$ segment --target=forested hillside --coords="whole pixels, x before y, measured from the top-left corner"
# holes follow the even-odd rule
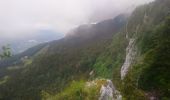
[[[97,100],[100,96],[100,89],[103,84],[105,84],[107,79],[112,80],[117,92],[113,96],[122,96],[122,100],[170,100],[170,94],[170,55],[170,0],[157,0],[151,3],[137,7],[133,13],[129,16],[124,14],[119,15],[113,19],[103,21],[96,24],[92,24],[82,25],[72,31],[62,39],[51,42],[40,50],[38,53],[32,54],[30,59],[26,61],[18,67],[14,66],[6,66],[5,73],[0,80],[0,99],[7,100],[83,100]],[[96,84],[89,88],[88,88],[89,84]]]
[[[96,74],[93,78],[99,76],[109,78],[112,76],[112,71],[107,72],[108,70],[113,68],[111,59],[114,57],[109,56],[108,58],[105,54],[105,52],[108,56],[112,52],[112,54],[115,58],[113,59],[119,58],[115,61],[119,62],[123,60],[118,57],[123,55],[123,53],[117,53],[119,49],[115,49],[113,52],[111,50],[116,45],[122,47],[120,48],[124,48],[127,46],[119,43],[117,38],[122,38],[121,36],[117,37],[116,34],[122,28],[126,21],[126,15],[120,15],[113,19],[104,21],[97,24],[91,25],[85,25],[81,26],[74,30],[74,34],[66,36],[66,37],[60,40],[54,41],[50,43],[46,51],[38,55],[33,59],[32,63],[23,68],[15,69],[9,76],[10,79],[4,84],[1,84],[1,91],[2,98],[9,99],[34,99],[36,100],[41,98],[41,91],[47,91],[56,93],[62,90],[74,80],[79,80],[81,79],[86,80],[91,77],[89,77],[89,73],[94,69],[96,69]],[[103,63],[99,60],[102,59],[109,60],[101,68],[97,68],[98,64]],[[114,37],[117,40],[113,40],[113,35]],[[111,43],[115,41],[115,45]],[[107,53],[109,49],[111,52]],[[101,58],[98,57],[101,55]],[[126,42],[120,41],[124,43]],[[121,50],[122,52],[125,50]],[[107,68],[104,67],[107,66]]]
[[[137,49],[136,57],[135,58],[127,76],[124,80],[124,83],[128,83],[123,85],[123,91],[122,91],[128,99],[136,99],[140,97],[140,96],[135,95],[138,91],[138,93],[141,94],[141,99],[143,99],[145,95],[157,98],[161,100],[167,100],[170,98],[168,94],[170,94],[170,90],[169,92],[170,86],[169,76],[170,66],[169,60],[170,54],[170,47],[169,49],[170,44],[169,40],[170,38],[168,34],[169,34],[169,22],[170,12],[169,14],[170,8],[170,1],[168,0],[156,0],[155,2],[148,5],[144,5],[139,7],[134,11],[129,20],[126,27],[127,27],[127,31],[130,37],[135,39],[135,45]],[[132,90],[131,93],[127,91]],[[142,93],[143,91],[143,95],[142,97]]]

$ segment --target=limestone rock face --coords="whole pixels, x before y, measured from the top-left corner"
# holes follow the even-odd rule
[[[100,95],[99,100],[122,100],[122,96],[121,96],[119,91],[116,90],[111,80],[107,80],[106,84],[102,85],[101,89],[100,90]]]
[[[136,53],[135,44],[134,46],[135,41],[136,40],[132,38],[132,39],[129,40],[129,44],[126,49],[126,56],[125,61],[122,67],[121,68],[121,79],[123,80],[126,75],[128,72],[129,68],[131,65],[135,57]]]

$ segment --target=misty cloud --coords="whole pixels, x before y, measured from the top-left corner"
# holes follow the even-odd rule
[[[7,36],[7,35],[12,37],[16,36],[30,34],[37,30],[46,29],[53,30],[64,33],[76,26],[85,23],[92,23],[100,21],[105,19],[112,18],[118,14],[123,12],[125,11],[129,12],[137,5],[149,2],[154,0],[0,0],[0,36]]]

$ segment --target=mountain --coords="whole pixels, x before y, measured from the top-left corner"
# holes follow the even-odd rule
[[[39,30],[37,31],[29,34],[33,34],[34,35],[23,36],[15,38],[7,38],[9,37],[3,38],[2,36],[2,40],[0,37],[1,40],[0,47],[4,45],[5,44],[9,44],[13,55],[18,54],[23,52],[29,48],[30,48],[37,45],[41,43],[47,42],[59,39],[63,37],[64,37],[64,35],[60,33],[54,32],[56,31],[48,30]]]
[[[170,0],[155,0],[154,2],[137,7],[135,11],[129,16],[122,14],[113,19],[107,20],[94,24],[88,24],[82,25],[72,30],[62,39],[50,42],[44,46],[29,58],[23,59],[23,63],[5,67],[3,72],[2,69],[0,73],[4,73],[0,80],[0,98],[6,100],[83,100],[97,100],[98,98],[102,98],[102,93],[100,96],[100,90],[108,91],[104,86],[111,87],[112,95],[118,100],[122,99],[127,100],[170,100],[170,86],[169,75],[170,67],[170,34],[170,17],[169,13],[170,9]]]
[[[88,73],[92,70],[92,66],[100,53],[101,53],[107,49],[106,47],[111,44],[112,40],[112,36],[122,28],[126,21],[126,17],[125,15],[121,15],[117,17],[116,18],[104,21],[94,25],[85,25],[81,26],[74,30],[74,34],[72,34],[65,36],[65,38],[55,41],[49,43],[48,46],[47,50],[42,53],[38,55],[33,59],[31,64],[21,65],[26,67],[19,67],[13,66],[13,69],[10,65],[10,67],[5,67],[7,68],[7,72],[6,72],[11,78],[16,80],[10,80],[12,81],[8,83],[13,87],[12,85],[16,85],[14,90],[18,92],[13,94],[12,91],[8,91],[7,87],[2,85],[1,89],[1,93],[2,95],[8,93],[12,96],[8,97],[8,96],[4,97],[7,99],[19,99],[18,97],[15,98],[15,95],[23,95],[22,99],[40,99],[40,95],[41,89],[46,89],[58,91],[66,86],[70,80],[75,79],[80,79],[81,77],[85,77],[87,78]],[[21,83],[20,85],[14,83],[17,82]],[[62,83],[59,82],[63,82],[61,86],[56,86]],[[80,78],[78,75],[76,74],[80,74]],[[110,27],[105,27],[105,26],[109,26]],[[29,84],[28,86],[28,82],[29,80]],[[22,94],[19,93],[22,92]],[[24,75],[19,75],[22,74]],[[21,89],[24,88],[26,89]]]
[[[22,62],[22,58],[27,57],[25,58],[29,58],[33,56],[46,46],[49,44],[47,43],[42,43],[44,44],[40,44],[31,48],[30,48],[22,53],[18,54],[15,55],[7,59],[4,59],[0,60],[0,64],[1,68],[4,67],[12,66],[20,64]]]

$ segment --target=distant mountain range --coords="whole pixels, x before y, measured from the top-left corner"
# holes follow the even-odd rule
[[[48,30],[40,30],[36,32],[35,31],[33,35],[23,36],[19,38],[2,38],[2,39],[0,38],[1,39],[0,46],[1,47],[5,45],[9,44],[12,51],[12,54],[16,54],[21,53],[28,49],[29,48],[30,48],[41,43],[47,42],[60,39],[60,38],[64,37],[64,34],[55,32],[56,31]]]

